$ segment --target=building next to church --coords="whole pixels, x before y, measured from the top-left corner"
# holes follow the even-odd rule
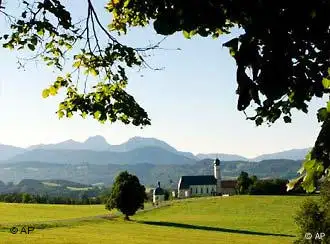
[[[181,176],[178,185],[178,197],[181,198],[196,196],[219,195],[223,194],[227,194],[231,195],[236,193],[236,180],[229,180],[223,181],[221,178],[220,161],[217,157],[214,162],[214,175],[208,175],[186,176]]]
[[[160,182],[158,182],[158,186],[155,190],[154,188],[153,195],[153,204],[159,205],[158,204],[161,202],[165,200],[165,193],[164,188],[163,190],[160,186]]]

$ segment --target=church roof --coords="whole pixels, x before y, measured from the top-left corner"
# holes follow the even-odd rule
[[[182,176],[180,182],[179,189],[190,189],[188,188],[192,185],[216,185],[217,181],[213,175],[202,175],[198,176]]]

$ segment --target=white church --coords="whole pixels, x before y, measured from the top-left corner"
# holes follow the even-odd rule
[[[218,195],[227,194],[231,195],[237,193],[235,188],[236,184],[236,180],[228,180],[224,181],[221,179],[220,160],[216,158],[213,165],[214,169],[214,175],[209,175],[187,176],[181,176],[178,185],[178,198],[184,198],[188,197],[197,196]]]

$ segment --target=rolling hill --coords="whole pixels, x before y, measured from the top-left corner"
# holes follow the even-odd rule
[[[157,181],[160,181],[162,185],[170,187],[176,188],[179,178],[183,175],[208,175],[213,174],[213,160],[209,159],[205,159],[195,163],[185,164],[161,164],[157,165],[148,163],[133,164],[129,165],[111,164],[104,165],[88,164],[87,163],[74,165],[70,164],[58,164],[42,162],[23,162],[0,164],[0,179],[5,182],[13,181],[18,182],[24,179],[35,179],[39,180],[54,179],[53,178],[78,182],[84,184],[93,184],[102,183],[106,185],[111,184],[119,172],[126,170],[138,176],[142,183],[149,186],[156,185]],[[258,162],[236,161],[221,161],[221,174],[224,179],[231,179],[236,178],[242,171],[246,171],[251,175],[255,175],[259,178],[278,178],[291,179],[297,176],[297,172],[301,165],[301,161],[287,160],[267,160]]]
[[[26,151],[25,149],[17,147],[6,145],[0,144],[0,161],[5,160],[7,160],[13,157]]]
[[[300,160],[304,159],[306,155],[310,150],[312,148],[306,148],[302,149],[296,149],[288,150],[280,152],[268,154],[264,154],[250,160],[255,161],[259,161],[273,159],[285,159],[296,160]]]
[[[201,154],[197,154],[196,157],[201,160],[204,159],[216,158],[217,157],[224,161],[230,161],[237,160],[244,161],[248,161],[249,159],[245,157],[239,155],[233,154],[215,153],[211,153],[205,154],[199,153]]]

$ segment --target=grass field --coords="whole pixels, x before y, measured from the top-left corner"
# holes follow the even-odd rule
[[[105,209],[104,205],[62,205],[40,204],[28,204],[6,203],[0,203],[0,224],[24,222],[44,221],[57,220],[62,220],[66,219],[86,217],[100,215],[104,215],[110,212]]]
[[[258,243],[291,243],[295,239],[296,229],[292,217],[300,204],[307,197],[281,196],[232,196],[233,197],[198,198],[171,202],[171,205],[139,213],[129,222],[124,221],[120,218],[108,219],[100,217],[88,218],[88,216],[107,214],[103,206],[24,205],[16,204],[0,204],[0,214],[5,213],[0,220],[0,243],[115,243],[159,243],[164,244],[189,243]],[[36,228],[31,234],[11,234],[8,229],[17,222],[21,222],[25,220],[42,222],[30,224]],[[30,218],[19,217],[14,214],[31,212]]]

